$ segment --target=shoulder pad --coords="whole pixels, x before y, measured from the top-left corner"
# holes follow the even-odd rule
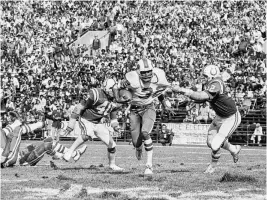
[[[101,91],[100,90],[102,89],[96,88],[92,88],[94,89],[90,89],[89,94],[89,100],[90,98],[93,102],[93,105],[95,105],[98,101],[99,100]]]
[[[222,79],[218,78],[216,78],[212,80],[208,83],[207,88],[207,90],[212,93],[217,93],[222,94],[224,91],[224,81],[223,83]]]
[[[132,88],[138,88],[139,86],[140,81],[139,80],[139,76],[137,72],[136,71],[132,71],[127,73],[126,73],[125,77],[126,79],[129,83]]]
[[[154,75],[151,82],[154,83],[162,84],[166,85],[170,85],[166,78],[166,74],[165,73],[162,69],[156,68],[154,68],[153,71]]]

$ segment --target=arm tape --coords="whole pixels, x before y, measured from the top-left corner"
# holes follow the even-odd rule
[[[73,128],[72,128],[68,126],[68,127],[65,129],[69,132],[73,131]]]
[[[72,112],[70,117],[74,119],[77,119],[79,116],[80,115],[74,112]]]

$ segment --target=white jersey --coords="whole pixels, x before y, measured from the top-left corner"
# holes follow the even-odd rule
[[[151,82],[149,83],[144,84],[142,80],[141,80],[137,71],[132,71],[127,73],[124,80],[120,81],[119,86],[119,88],[127,88],[132,94],[132,99],[131,104],[133,105],[142,106],[151,104],[154,100],[156,98],[160,96],[166,89],[170,85],[168,82],[164,71],[158,68],[153,68],[153,76]]]

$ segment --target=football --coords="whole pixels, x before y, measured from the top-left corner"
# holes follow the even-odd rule
[[[119,91],[120,98],[124,99],[125,100],[131,100],[132,99],[132,95],[131,92],[125,89],[123,89]]]

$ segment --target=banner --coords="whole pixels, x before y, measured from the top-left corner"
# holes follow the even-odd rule
[[[167,127],[169,129],[173,131],[174,133],[173,144],[191,144],[202,145],[206,145],[206,143],[207,133],[210,126],[209,124],[199,124],[181,123],[164,123]]]

